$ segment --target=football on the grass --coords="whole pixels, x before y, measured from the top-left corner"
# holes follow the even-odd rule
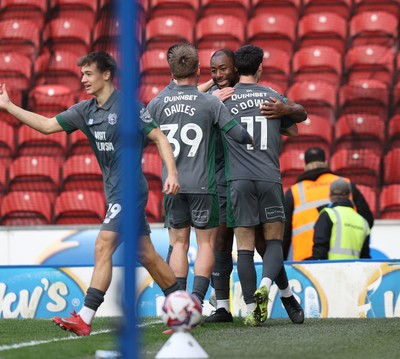
[[[177,330],[190,330],[200,322],[202,315],[202,307],[200,302],[197,297],[187,292],[188,291],[179,290],[168,295],[165,300],[162,310],[162,319],[165,324],[172,329]]]

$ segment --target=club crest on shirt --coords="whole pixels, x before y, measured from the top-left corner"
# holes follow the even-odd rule
[[[110,113],[108,116],[108,123],[111,125],[113,125],[117,123],[117,114],[115,113]]]
[[[146,108],[142,108],[140,111],[140,116],[141,120],[147,123],[153,122],[151,121],[153,120],[150,114]]]
[[[91,117],[88,121],[88,125],[93,125],[94,121],[93,117],[92,119]]]

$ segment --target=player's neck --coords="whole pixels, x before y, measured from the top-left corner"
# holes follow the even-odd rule
[[[97,105],[100,107],[102,107],[107,101],[112,94],[115,88],[112,84],[108,86],[106,86],[97,94],[96,95]]]
[[[179,85],[192,85],[196,86],[197,84],[197,80],[199,79],[192,77],[188,78],[182,79],[176,79],[176,83]]]
[[[257,80],[255,76],[249,75],[241,75],[239,79],[239,82],[242,83],[257,83]]]

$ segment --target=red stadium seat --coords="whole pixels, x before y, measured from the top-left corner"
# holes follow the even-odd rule
[[[0,20],[7,19],[27,19],[35,22],[39,28],[43,27],[46,17],[48,9],[48,4],[47,0],[2,0],[0,4]]]
[[[301,48],[294,54],[292,64],[294,81],[314,81],[321,80],[329,82],[336,86],[340,85],[342,73],[342,56],[339,51],[332,47],[324,46],[309,46]]]
[[[197,15],[199,12],[199,0],[151,0],[150,5],[149,13],[151,18],[155,18],[165,16],[173,16],[178,14],[194,23],[197,19]]]
[[[358,13],[366,11],[385,11],[395,15],[397,18],[400,14],[400,2],[397,0],[353,0],[354,4],[353,9],[354,13]]]
[[[147,50],[154,49],[162,49],[166,51],[173,44],[181,42],[193,43],[194,37],[193,31],[194,23],[187,19],[181,16],[162,16],[149,20],[146,25],[146,33],[145,37]]]
[[[15,133],[14,129],[12,125],[4,121],[0,121],[0,157],[1,159],[6,158],[10,159],[14,157],[15,153],[16,146],[15,145]]]
[[[156,146],[153,144],[149,144],[144,150],[142,158],[142,168],[143,172],[147,179],[155,178],[161,180],[162,178],[162,161]]]
[[[340,175],[350,178],[355,183],[368,186],[377,187],[380,183],[381,157],[372,150],[368,149],[341,149],[332,154],[330,161],[330,166],[333,171]]]
[[[92,45],[94,51],[105,51],[111,47],[115,48],[115,44],[118,43],[120,34],[120,22],[118,18],[110,16],[108,17],[104,17],[99,19],[96,23],[93,30],[93,38]],[[113,55],[116,55],[115,50]],[[111,50],[107,52],[112,52]],[[116,60],[118,59],[117,55]]]
[[[330,119],[315,115],[309,115],[306,121],[297,124],[299,133],[298,136],[288,137],[283,136],[283,149],[285,152],[290,149],[298,149],[304,153],[308,148],[317,146],[322,148],[326,154],[330,153],[332,145],[332,124]]]
[[[359,45],[368,45],[375,44],[385,46],[392,46],[396,44],[398,33],[398,20],[395,15],[392,14],[385,11],[363,11],[353,16],[349,22],[349,36],[352,46]]]
[[[282,84],[282,87],[286,89],[289,80],[290,74],[290,58],[287,52],[276,48],[269,48],[268,50],[264,50],[263,65],[263,69],[261,77],[261,80],[272,81],[272,82]]]
[[[68,158],[64,163],[62,175],[63,178],[62,183],[62,187],[63,191],[80,190],[90,190],[102,193],[104,192],[104,187],[102,173],[95,156],[87,154],[88,155],[75,155]]]
[[[387,145],[388,144],[390,148],[400,148],[400,114],[396,114],[390,119],[389,123],[388,128]]]
[[[139,100],[145,104],[146,106],[162,89],[166,86],[157,85],[153,85],[147,84],[149,85],[141,85],[140,89],[139,90]]]
[[[337,90],[336,86],[330,84],[330,83],[322,81],[302,81],[293,83],[293,84],[288,91],[288,98],[304,106],[309,114],[314,114],[330,119],[332,125],[335,121],[337,101]]]
[[[15,90],[27,90],[31,86],[32,78],[32,62],[27,56],[14,52],[8,53],[0,53],[0,81],[7,84],[7,88],[11,88]]]
[[[98,0],[52,0],[51,9],[51,18],[62,18],[79,19],[85,22],[90,28],[94,25],[98,10]]]
[[[59,196],[55,199],[54,212],[55,224],[100,224],[103,222],[105,214],[105,200],[103,195],[96,191],[82,191],[79,190],[75,191],[71,191],[61,192]]]
[[[56,159],[49,156],[19,156],[9,165],[9,191],[30,191],[37,192],[35,191],[45,192],[50,199],[54,199],[60,188],[60,166]]]
[[[0,198],[2,198],[7,191],[8,189],[8,165],[6,161],[4,161],[0,160]]]
[[[265,80],[260,80],[259,83],[261,85],[266,86],[271,88],[280,94],[284,94],[287,92],[287,88],[286,84],[276,82]]]
[[[220,14],[218,15],[212,15],[201,18],[197,23],[195,28],[196,38],[196,47],[199,49],[208,49],[213,48],[217,49],[224,48],[228,48],[234,51],[244,44],[245,40],[244,24],[243,20],[231,15]]]
[[[382,189],[379,200],[380,204],[380,219],[400,219],[400,184],[391,184],[393,185],[384,186]]]
[[[377,217],[377,192],[375,188],[373,187],[362,185],[358,185],[357,183],[357,187],[364,197],[368,204],[375,218]]]
[[[399,169],[400,163],[400,148],[394,148],[390,150],[389,150],[384,157],[383,161],[384,183],[386,185],[397,183],[399,183],[400,185],[400,173]]]
[[[159,49],[152,49],[144,52],[141,58],[140,64],[141,78],[141,84],[162,84],[166,85],[170,81],[172,77],[170,68],[167,61],[167,55],[165,50]]]
[[[18,129],[17,146],[17,156],[51,156],[61,164],[66,156],[67,152],[67,135],[64,131],[55,133],[49,135],[45,135],[27,126],[22,126]]]
[[[210,63],[211,57],[217,49],[216,49],[210,48],[212,49],[202,49],[198,50],[200,69],[200,76],[199,83],[202,83],[208,81],[211,77],[211,70]]]
[[[63,51],[57,51],[50,53],[46,52],[37,58],[34,65],[34,70],[36,75],[35,82],[35,86],[40,85],[55,84],[68,86],[76,95],[82,91],[81,74],[80,67],[77,66],[77,55],[71,52]]]
[[[56,18],[50,20],[46,25],[43,32],[43,41],[44,47],[48,49],[50,52],[63,51],[68,51],[74,53],[76,58],[82,56],[90,52],[91,48],[91,29],[89,25],[81,19],[75,18]],[[75,66],[76,64],[76,59],[75,60]]]
[[[380,157],[382,154],[385,141],[385,123],[379,116],[371,114],[363,114],[349,114],[341,116],[335,124],[335,145],[336,149],[340,149],[344,148],[351,149],[368,148],[374,150]]]
[[[32,88],[29,94],[28,102],[28,106],[31,111],[36,112],[49,117],[52,117],[57,114],[72,106],[75,102],[75,95],[70,88],[62,85],[39,85]]]
[[[394,51],[392,48],[379,45],[360,45],[350,48],[348,51],[345,58],[345,66],[349,83],[350,82],[360,79],[373,79],[383,81],[389,86],[391,86],[394,75]]]
[[[42,193],[38,192],[18,191],[13,191],[4,196],[1,207],[1,224],[7,226],[39,225],[47,225],[52,223],[52,212],[51,203],[48,197]]]
[[[314,46],[329,46],[335,48],[342,54],[344,54],[346,48],[347,32],[347,22],[345,18],[333,12],[320,12],[318,13],[312,13],[304,15],[299,21],[298,26],[298,33],[299,47]]]
[[[241,21],[248,18],[248,16],[250,9],[250,0],[201,0],[201,6],[202,16],[220,15],[227,14],[238,17]]]
[[[37,24],[31,20],[21,19],[9,19],[0,21],[0,52],[16,52],[28,56],[32,61],[38,55],[40,48],[40,30]]]
[[[301,13],[301,0],[281,0],[277,1],[265,0],[252,0],[252,13],[257,15],[264,14],[275,16],[277,15],[284,14],[289,17],[295,22],[297,22],[299,14]]]
[[[335,13],[348,20],[351,15],[352,11],[353,0],[303,0],[303,10],[304,14],[316,13],[323,12],[330,12]]]
[[[341,110],[341,114],[356,113],[364,113],[375,114],[386,120],[388,111],[389,99],[389,92],[385,83],[377,80],[372,80],[366,79],[364,80],[355,80],[342,86],[339,92],[339,103]]]
[[[265,49],[277,48],[287,52],[290,56],[293,51],[293,45],[296,39],[296,22],[289,16],[282,14],[275,14],[271,15],[267,14],[261,14],[255,16],[248,21],[247,26],[247,42],[258,46]]]
[[[163,194],[160,190],[154,189],[150,189],[148,193],[148,199],[147,204],[145,208],[145,213],[147,217],[147,218],[150,223],[163,222],[164,218],[163,203]]]
[[[81,131],[77,130],[72,133],[68,136],[68,154],[69,156],[78,155],[82,155],[93,154],[93,151],[91,147],[88,139],[85,134]]]
[[[300,149],[288,149],[290,150],[285,150],[281,153],[280,158],[280,168],[282,180],[282,185],[286,188],[291,186],[295,183],[298,176],[304,172],[305,165],[304,160],[304,151]]]

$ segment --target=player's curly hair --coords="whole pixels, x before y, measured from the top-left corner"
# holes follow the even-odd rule
[[[199,61],[197,49],[193,45],[186,43],[181,43],[173,46],[169,52],[169,56],[167,56],[169,59],[169,64],[171,71],[173,75],[176,79],[183,79],[195,76],[197,72],[199,65]]]
[[[92,64],[92,63],[96,63],[97,68],[103,73],[108,70],[110,73],[110,77],[113,81],[117,69],[117,65],[115,60],[112,55],[106,52],[102,51],[97,52],[92,52],[87,55],[83,56],[78,59],[77,65],[81,67]]]

